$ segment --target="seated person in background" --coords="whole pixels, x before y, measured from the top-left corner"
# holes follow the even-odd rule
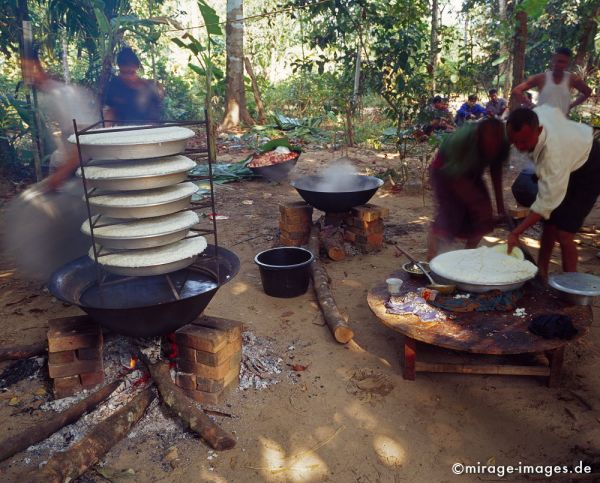
[[[457,112],[455,120],[456,125],[461,125],[464,121],[469,120],[477,120],[487,115],[487,111],[484,107],[477,103],[478,99],[476,95],[470,95],[467,101],[461,106]]]
[[[446,100],[439,96],[435,96],[432,101],[422,112],[420,117],[421,127],[418,131],[422,140],[424,140],[435,132],[440,132],[453,131],[455,127],[452,118],[452,116],[447,107]]]
[[[479,123],[468,123],[446,138],[434,156],[430,169],[430,179],[436,203],[436,210],[428,239],[428,260],[437,255],[441,240],[449,241],[457,238],[466,240],[466,248],[476,248],[483,236],[493,230],[495,223],[491,199],[483,177],[485,170],[489,167],[499,216],[505,216],[502,187],[502,166],[509,154],[509,146],[503,123],[495,118],[488,118]]]
[[[138,71],[141,67],[141,62],[133,50],[128,47],[123,47],[117,56],[117,63],[119,67],[119,75],[109,81],[104,94],[104,118],[109,121],[159,121],[162,116],[162,102],[164,93],[162,89],[156,82],[138,77]]]
[[[489,95],[489,100],[485,107],[487,112],[490,117],[494,117],[498,119],[502,119],[507,110],[507,102],[503,98],[499,98],[498,94],[496,89],[490,89],[488,93]]]

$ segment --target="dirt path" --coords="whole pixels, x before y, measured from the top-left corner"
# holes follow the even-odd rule
[[[221,408],[236,418],[217,418],[225,428],[235,433],[239,441],[235,450],[213,455],[202,442],[191,437],[175,440],[153,431],[123,440],[106,458],[103,471],[113,481],[211,481],[330,481],[385,482],[480,481],[476,476],[454,476],[451,470],[453,463],[560,465],[600,459],[600,329],[596,320],[589,337],[568,348],[562,387],[549,390],[542,381],[531,378],[419,374],[415,383],[402,380],[398,356],[403,338],[380,324],[366,305],[366,291],[400,265],[393,246],[388,243],[379,254],[354,256],[327,266],[339,306],[349,314],[356,339],[345,347],[334,342],[323,323],[312,291],[295,299],[275,299],[264,295],[253,257],[258,251],[271,246],[277,225],[277,203],[299,198],[291,186],[254,181],[217,187],[218,212],[230,217],[220,224],[220,243],[236,252],[242,263],[240,274],[220,290],[207,309],[208,314],[242,320],[255,335],[269,340],[281,360],[282,373],[277,375],[279,382],[264,389],[234,390]],[[48,318],[79,313],[77,308],[66,307],[48,295],[40,285],[20,280],[8,260],[0,259],[0,317],[2,324],[0,344],[43,339]],[[389,208],[388,240],[410,248],[417,255],[424,256],[426,227],[433,210],[429,198],[424,205],[419,192],[392,194],[381,190],[372,201]],[[44,417],[42,410],[21,411],[41,383],[27,380],[0,394],[0,425],[7,435]],[[310,151],[303,154],[294,174],[313,172],[337,155],[326,151]],[[18,473],[31,464],[23,453],[0,465],[0,479],[16,481]],[[359,169],[390,166],[393,162],[365,151],[348,152]],[[591,247],[581,248],[581,270],[600,274],[600,261]],[[173,470],[164,456],[172,445],[177,446],[180,462]],[[569,392],[574,390],[595,406],[591,411]],[[88,473],[82,481],[107,481],[98,473]],[[304,372],[292,372],[291,364],[309,366]],[[15,407],[8,404],[16,394],[21,400]],[[600,221],[597,209],[588,222]],[[461,354],[447,354],[465,361]]]

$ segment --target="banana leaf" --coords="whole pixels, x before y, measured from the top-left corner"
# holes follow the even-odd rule
[[[213,164],[212,168],[213,176],[213,182],[217,184],[222,184],[241,181],[245,179],[253,178],[257,176],[248,168],[245,165],[246,160],[236,163]],[[195,176],[208,176],[208,165],[198,165],[190,171],[190,175]]]

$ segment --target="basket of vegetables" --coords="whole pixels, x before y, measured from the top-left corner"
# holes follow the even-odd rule
[[[256,174],[275,182],[281,182],[287,180],[291,171],[297,162],[301,152],[299,147],[291,145],[287,136],[269,141],[258,148],[257,152],[249,157],[245,161],[245,166],[251,170]]]

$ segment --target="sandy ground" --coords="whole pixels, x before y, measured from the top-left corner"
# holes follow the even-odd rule
[[[293,188],[257,180],[217,187],[218,212],[230,217],[219,225],[221,245],[233,249],[242,261],[240,275],[220,290],[207,309],[208,314],[240,320],[259,337],[269,338],[282,360],[283,373],[278,376],[279,383],[262,390],[233,390],[221,409],[235,417],[216,418],[224,428],[235,433],[239,441],[235,449],[214,456],[201,441],[190,437],[169,442],[158,433],[124,440],[111,450],[103,463],[110,481],[207,481],[222,482],[271,481],[441,482],[495,480],[495,475],[453,475],[452,464],[513,465],[523,464],[549,466],[600,461],[600,328],[598,324],[598,306],[594,307],[596,318],[589,337],[568,347],[561,388],[547,389],[543,380],[529,377],[512,377],[418,374],[416,382],[403,381],[400,372],[399,354],[403,337],[382,325],[370,311],[365,301],[368,289],[382,281],[402,263],[390,242],[402,244],[418,256],[424,257],[426,225],[433,212],[429,195],[424,204],[419,190],[396,193],[381,191],[371,201],[389,208],[388,242],[380,253],[356,256],[327,265],[338,306],[348,313],[356,337],[346,346],[337,344],[323,324],[312,288],[303,296],[291,299],[270,298],[263,293],[254,254],[272,245],[277,225],[278,203],[299,198]],[[49,318],[80,313],[77,308],[64,306],[49,295],[40,284],[21,280],[8,259],[0,260],[0,317],[2,321],[0,344],[33,342],[44,338]],[[44,418],[43,410],[23,410],[41,385],[49,391],[49,382],[23,381],[0,395],[0,425],[7,436]],[[315,171],[341,154],[337,152],[309,151],[302,156],[294,175]],[[351,150],[347,155],[360,169],[392,166],[394,161],[366,151]],[[24,481],[18,475],[31,467],[21,454],[0,465],[0,478],[4,481]],[[588,238],[581,249],[581,271],[600,274],[600,261]],[[180,464],[173,470],[164,456],[173,444],[178,449]],[[428,348],[426,356],[446,356],[469,362],[468,356]],[[108,481],[97,472],[88,472],[81,481]],[[294,373],[288,363],[309,366],[306,371]],[[571,394],[573,389],[594,407],[590,409]],[[600,218],[597,208],[588,221],[596,224]],[[505,477],[505,481],[523,481],[523,476]],[[9,400],[17,395],[21,402],[10,407]]]

